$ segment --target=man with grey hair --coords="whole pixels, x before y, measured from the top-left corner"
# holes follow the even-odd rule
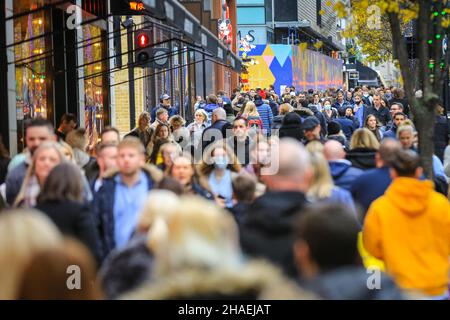
[[[230,136],[233,135],[231,131],[233,127],[226,119],[226,113],[224,109],[218,106],[212,113],[211,120],[212,118],[212,125],[204,130],[202,136],[200,143],[201,153],[213,142],[218,141],[222,139],[226,139],[227,135],[227,129]]]
[[[267,187],[266,193],[257,199],[245,212],[240,227],[240,238],[243,251],[251,257],[264,258],[279,266],[287,276],[295,278],[297,274],[292,253],[293,239],[293,227],[296,220],[296,213],[300,212],[307,202],[305,195],[309,188],[312,176],[312,172],[309,155],[304,146],[294,139],[284,138],[279,143],[277,159],[271,164],[278,166],[278,170],[272,175],[261,176]]]
[[[331,174],[335,185],[344,189],[350,191],[351,185],[356,178],[364,172],[360,169],[352,166],[352,163],[346,159],[346,153],[341,143],[335,140],[328,140],[324,145],[324,155],[327,160],[329,164]]]

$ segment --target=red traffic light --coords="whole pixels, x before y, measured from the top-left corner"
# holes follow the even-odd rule
[[[148,46],[149,44],[149,38],[147,34],[143,33],[137,36],[137,42],[138,46],[142,48]]]

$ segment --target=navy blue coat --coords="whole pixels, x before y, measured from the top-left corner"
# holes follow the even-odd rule
[[[351,192],[355,203],[362,206],[364,216],[360,222],[362,223],[366,213],[370,206],[372,202],[384,194],[387,188],[388,188],[392,181],[389,170],[389,167],[385,167],[381,168],[377,168],[368,170],[355,179],[351,187]]]
[[[383,133],[383,139],[388,138],[397,139],[397,128],[394,123],[391,128]]]
[[[353,167],[350,161],[346,160],[341,161],[335,161],[329,162],[330,169],[335,185],[347,190],[351,192],[351,186],[354,181],[363,173],[363,170]]]
[[[356,129],[353,121],[345,117],[338,117],[338,118],[334,120],[339,123],[341,126],[341,128],[346,137],[346,139],[350,141],[353,133]]]
[[[103,180],[103,184],[94,198],[93,204],[93,208],[95,223],[100,237],[101,251],[102,259],[106,258],[111,251],[116,247],[114,235],[114,230],[115,226],[114,215],[115,191],[116,185],[114,178],[118,173],[113,176]],[[151,190],[156,182],[154,177],[148,171],[144,170],[148,180],[148,190]]]

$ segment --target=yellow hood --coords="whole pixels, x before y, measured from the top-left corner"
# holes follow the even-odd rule
[[[395,179],[385,193],[386,197],[400,210],[408,215],[415,216],[422,214],[430,203],[428,200],[434,190],[434,186],[432,182],[428,180],[422,181],[414,178],[400,177]]]

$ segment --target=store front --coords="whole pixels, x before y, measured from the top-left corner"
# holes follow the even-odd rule
[[[36,0],[26,0],[16,1],[6,0],[2,9],[2,29],[6,32],[2,36],[6,49],[6,61],[2,63],[2,70],[6,70],[6,75],[1,75],[7,84],[0,89],[5,93],[5,99],[0,104],[1,115],[8,115],[8,121],[2,121],[1,134],[13,153],[22,151],[25,147],[24,132],[27,122],[36,117],[42,117],[51,121],[56,127],[63,113],[73,113],[77,115],[80,126],[86,127],[88,137],[92,144],[103,126],[108,123],[108,86],[104,74],[106,68],[105,59],[107,55],[107,24],[96,18],[98,13],[106,14],[106,0],[90,0],[76,1],[83,9],[83,16],[80,28],[71,29],[66,26],[69,16],[66,9],[73,3],[60,1]]]

